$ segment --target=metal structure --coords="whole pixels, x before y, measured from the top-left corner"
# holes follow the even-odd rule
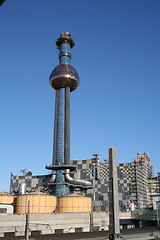
[[[56,41],[56,45],[60,52],[59,55],[59,64],[52,72],[50,76],[50,84],[53,89],[56,90],[55,113],[54,126],[54,133],[53,156],[52,165],[47,165],[46,168],[52,170],[52,176],[50,180],[50,185],[55,185],[55,196],[64,196],[70,194],[70,186],[77,186],[75,185],[90,187],[92,182],[78,179],[74,179],[70,176],[70,172],[73,172],[77,167],[70,164],[70,92],[74,91],[78,87],[79,83],[79,77],[77,71],[69,64],[71,59],[70,49],[74,47],[75,43],[71,36],[69,32],[63,32],[60,36]]]

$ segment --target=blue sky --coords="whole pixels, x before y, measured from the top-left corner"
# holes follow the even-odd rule
[[[71,94],[71,159],[86,159],[91,158],[93,153],[99,153],[101,161],[108,158],[108,148],[113,147],[117,148],[117,162],[129,162],[135,159],[137,152],[141,153],[146,152],[151,158],[154,168],[154,172],[160,171],[160,110],[159,106],[160,98],[160,7],[160,0],[93,0],[69,1],[37,0],[31,1],[19,0],[13,1],[7,0],[0,8],[0,78],[1,82],[0,93],[0,159],[1,163],[0,174],[0,191],[9,190],[9,174],[11,170],[19,176],[21,169],[27,168],[35,175],[48,173],[44,166],[52,161],[53,124],[55,93],[49,86],[49,76],[54,67],[58,64],[58,51],[55,46],[55,41],[61,32],[69,31],[77,44],[71,51],[72,59],[71,63],[78,72],[81,80],[79,88]]]

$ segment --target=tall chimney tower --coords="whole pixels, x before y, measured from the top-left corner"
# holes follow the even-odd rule
[[[69,172],[74,170],[76,167],[70,164],[70,92],[74,91],[78,87],[79,83],[79,77],[77,71],[69,64],[71,59],[70,49],[74,47],[75,43],[71,36],[69,32],[63,32],[60,36],[56,41],[56,45],[60,52],[59,55],[59,64],[52,72],[50,76],[50,84],[52,88],[56,91],[55,110],[54,129],[53,157],[52,165],[47,165],[46,168],[52,170],[52,177],[50,180],[50,185],[55,185],[55,194],[58,196],[64,196],[70,194],[70,190],[69,186],[65,182],[65,176],[64,172],[68,170]]]

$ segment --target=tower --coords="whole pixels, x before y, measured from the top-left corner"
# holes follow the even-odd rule
[[[47,165],[46,168],[52,170],[52,176],[50,180],[49,184],[53,186],[55,185],[55,194],[58,196],[64,196],[70,194],[70,185],[78,184],[85,185],[91,185],[91,183],[87,181],[83,180],[74,179],[68,174],[74,170],[77,167],[70,164],[70,92],[74,91],[78,87],[79,83],[79,77],[77,71],[69,64],[71,59],[70,49],[74,47],[75,43],[71,36],[69,32],[63,32],[60,36],[56,41],[56,45],[60,52],[59,55],[59,64],[52,72],[50,76],[50,84],[52,88],[56,91],[55,112],[54,127],[54,135],[53,154],[52,165]]]

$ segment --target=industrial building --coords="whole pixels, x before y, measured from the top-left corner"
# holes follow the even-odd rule
[[[72,173],[77,169],[77,165],[71,164],[70,157],[70,93],[77,89],[79,82],[79,76],[74,67],[70,65],[71,57],[70,50],[76,45],[69,32],[62,32],[56,42],[56,46],[59,51],[59,65],[54,68],[49,77],[50,87],[56,91],[55,100],[54,134],[52,161],[51,165],[46,165],[46,169],[51,170],[51,174],[44,176],[37,176],[33,177],[27,176],[22,177],[16,176],[16,177],[11,173],[11,193],[15,193],[15,199],[10,203],[14,205],[14,213],[22,214],[28,212],[29,202],[31,203],[30,213],[71,212],[91,212],[91,198],[76,194],[74,190],[81,188],[82,189],[87,189],[92,188],[92,182],[82,178],[76,179]]]
[[[159,175],[156,177],[152,177],[153,173],[153,167],[149,158],[146,153],[142,154],[138,154],[136,159],[129,163],[119,163],[117,166],[118,179],[118,183],[119,201],[120,211],[127,211],[133,209],[151,208],[153,205],[153,196],[160,196],[160,179]],[[76,188],[72,188],[72,193],[76,193],[82,196],[91,197],[95,196],[94,207],[94,211],[99,212],[108,212],[109,210],[108,200],[109,186],[109,164],[107,160],[104,162],[100,162],[98,154],[95,154],[91,159],[83,160],[78,160],[72,161],[72,165],[77,165],[77,169],[73,172],[73,178],[78,179],[86,179],[93,183],[93,188],[87,188],[85,189],[80,186]],[[52,191],[48,183],[51,176],[51,174],[47,175],[33,176],[14,176],[12,173],[11,190],[16,196],[18,194],[20,185],[25,182],[26,186],[26,192],[31,193],[37,190],[51,194]]]
[[[75,43],[69,32],[62,32],[56,42],[56,46],[59,51],[59,63],[50,74],[49,81],[51,87],[55,92],[55,106],[54,129],[52,161],[50,165],[46,165],[46,169],[50,170],[50,174],[39,176],[15,176],[11,171],[11,180],[10,193],[16,197],[13,202],[15,213],[26,213],[28,201],[34,202],[32,211],[33,213],[52,212],[70,212],[71,210],[77,212],[91,212],[92,208],[96,212],[109,212],[108,198],[109,188],[109,160],[102,163],[99,160],[99,154],[95,154],[91,159],[83,160],[70,160],[70,94],[78,88],[80,79],[77,72],[74,67],[70,65],[72,57],[70,51],[75,45]],[[124,211],[150,207],[153,203],[152,198],[155,187],[152,172],[152,166],[149,158],[146,153],[143,154],[137,154],[137,158],[133,162],[127,163],[121,163],[117,165],[118,187],[118,196],[120,211]],[[159,183],[155,186],[159,189]]]
[[[108,230],[109,226],[114,225],[108,215],[112,215],[113,220],[116,219],[118,237],[119,233],[119,218],[116,214],[118,207],[121,215],[129,213],[129,217],[131,217],[131,212],[137,209],[152,207],[154,202],[153,197],[159,197],[160,177],[153,178],[151,161],[146,153],[137,155],[136,159],[132,162],[128,163],[116,163],[116,158],[109,155],[109,159],[102,162],[99,161],[99,154],[94,154],[90,159],[84,160],[70,160],[70,95],[79,85],[79,76],[74,67],[70,65],[71,57],[70,50],[76,45],[69,32],[63,32],[56,41],[56,45],[59,52],[59,65],[55,67],[51,73],[49,80],[51,88],[55,90],[55,108],[54,127],[53,156],[51,164],[46,165],[46,169],[50,170],[50,174],[33,176],[32,175],[16,176],[11,171],[11,177],[10,194],[0,194],[0,214],[11,214],[12,216],[6,219],[4,227],[0,232],[0,235],[10,231],[15,234],[20,234],[24,235],[24,214],[32,214],[32,228],[31,232],[38,231],[42,234],[83,231],[93,231],[93,226],[100,230]],[[115,155],[116,150],[110,149]],[[51,219],[48,230],[48,223],[49,219]],[[152,193],[156,189],[157,195]],[[116,201],[116,208],[112,209]],[[20,222],[17,229],[17,221]],[[74,226],[72,230],[70,223]],[[113,231],[112,236],[117,232]]]

